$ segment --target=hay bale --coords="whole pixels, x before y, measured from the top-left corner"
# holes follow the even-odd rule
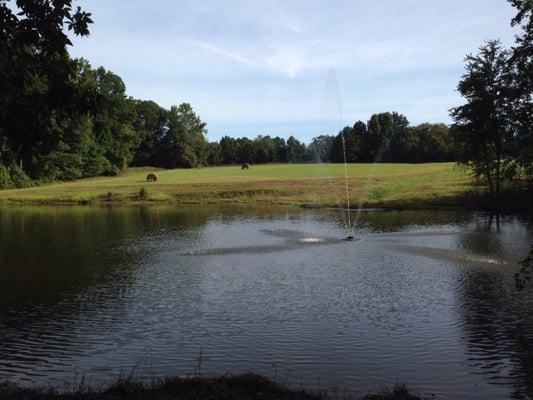
[[[243,163],[241,166],[241,170],[245,170],[246,168],[246,170],[250,169],[250,164],[248,163]]]
[[[154,182],[158,181],[159,177],[157,173],[149,173],[146,178],[148,182]]]

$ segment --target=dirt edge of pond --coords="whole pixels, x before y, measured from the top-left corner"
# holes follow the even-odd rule
[[[0,400],[120,400],[124,399],[139,400],[149,399],[154,400],[190,400],[245,399],[249,400],[256,399],[268,400],[272,399],[287,400],[312,400],[347,399],[353,398],[341,391],[333,393],[319,389],[312,391],[291,387],[286,383],[264,377],[256,374],[248,373],[237,375],[226,375],[214,377],[199,376],[175,377],[153,380],[149,383],[129,377],[120,379],[108,387],[92,388],[78,382],[75,389],[64,391],[58,391],[52,388],[35,389],[31,388],[24,388],[5,382],[0,384]],[[359,399],[367,400],[415,400],[424,398],[410,392],[405,385],[396,385],[391,389],[385,389],[378,393],[365,395]]]

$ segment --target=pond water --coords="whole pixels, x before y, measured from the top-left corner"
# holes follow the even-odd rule
[[[25,385],[61,385],[84,377],[86,383],[100,384],[129,373],[143,377],[252,371],[285,380],[298,387],[344,389],[357,396],[402,381],[419,392],[440,397],[484,399],[525,398],[533,392],[533,289],[516,292],[513,277],[519,259],[524,259],[533,240],[533,221],[517,216],[503,216],[498,222],[483,214],[439,211],[362,212],[356,231],[357,241],[345,241],[344,216],[335,210],[186,206],[154,206],[146,207],[0,207],[0,377]]]

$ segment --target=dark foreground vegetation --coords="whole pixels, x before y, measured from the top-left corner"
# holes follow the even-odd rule
[[[195,399],[202,400],[234,399],[239,400],[249,399],[306,400],[326,400],[332,398],[350,398],[344,394],[331,396],[325,391],[306,391],[302,389],[295,389],[256,374],[243,374],[234,376],[226,375],[219,377],[206,377],[168,378],[147,384],[130,378],[122,379],[107,388],[97,390],[81,385],[74,391],[60,393],[51,389],[22,389],[12,385],[0,383],[0,400],[121,400],[125,399],[138,400],[191,400]],[[363,400],[414,400],[422,398],[411,393],[404,385],[396,385],[394,389],[364,396]]]

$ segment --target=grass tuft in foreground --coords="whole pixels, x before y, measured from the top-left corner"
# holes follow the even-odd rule
[[[129,378],[122,379],[107,388],[96,390],[82,385],[73,392],[65,393],[59,393],[52,389],[25,389],[6,384],[0,384],[0,400],[144,400],[224,400],[228,399],[243,400],[274,400],[327,400],[331,398],[327,393],[313,393],[300,389],[294,389],[259,375],[249,373],[240,375],[226,375],[218,377],[204,377],[198,376],[182,378],[175,377],[158,380],[148,384]],[[387,391],[374,395],[366,395],[363,400],[416,400],[421,398],[412,394],[403,386],[397,386],[391,391]]]

